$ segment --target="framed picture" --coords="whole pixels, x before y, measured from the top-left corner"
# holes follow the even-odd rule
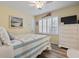
[[[23,18],[18,17],[10,16],[9,20],[10,18],[10,27],[23,27]]]

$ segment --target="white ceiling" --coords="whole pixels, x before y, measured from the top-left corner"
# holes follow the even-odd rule
[[[26,1],[0,1],[0,4],[6,5],[13,8],[23,11],[26,13],[28,12],[29,14],[33,15],[37,15],[41,14],[52,11],[62,8],[69,6],[75,5],[79,5],[79,1],[54,1],[50,3],[45,6],[40,10],[31,6],[27,5],[30,4]]]

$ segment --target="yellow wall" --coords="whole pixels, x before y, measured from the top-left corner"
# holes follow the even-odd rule
[[[74,6],[63,8],[59,10],[54,11],[50,14],[52,14],[52,16],[57,16],[62,17],[66,16],[77,15],[79,20],[79,5],[75,6]]]
[[[32,32],[32,23],[31,23],[34,18],[33,16],[27,13],[21,12],[23,11],[16,10],[12,8],[11,8],[8,6],[0,5],[0,26],[1,26],[5,27],[8,31],[13,33],[16,34],[22,34],[30,32]],[[9,16],[22,17],[23,19],[23,27],[21,28],[12,28],[10,27],[10,23]],[[28,12],[28,11],[27,10],[27,12]]]
[[[75,6],[68,7],[57,10],[51,12],[51,15],[54,16],[64,17],[65,16],[77,15],[78,17],[77,17],[79,21],[79,6],[79,5],[75,5]],[[51,37],[51,41],[55,44],[59,44],[58,43],[59,36],[58,35],[54,35]],[[35,17],[36,20],[40,20],[41,18],[42,17],[46,15],[48,13],[46,13],[36,16]],[[37,28],[36,30],[38,31]]]

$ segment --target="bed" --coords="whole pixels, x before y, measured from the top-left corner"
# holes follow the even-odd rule
[[[1,44],[2,49],[1,47],[0,50],[0,57],[7,58],[34,58],[38,56],[40,54],[46,49],[50,49],[49,50],[51,49],[50,40],[49,42],[50,36],[37,34],[28,34],[23,36],[23,37],[11,40],[10,39],[10,38],[8,34],[4,28],[2,26],[0,29],[0,35],[2,35],[1,38],[3,38],[3,36],[6,36],[4,38],[5,39],[0,39],[3,44]],[[7,47],[4,47],[5,46]],[[4,53],[4,51],[5,51],[5,52]],[[8,54],[7,55],[7,53],[8,53]]]

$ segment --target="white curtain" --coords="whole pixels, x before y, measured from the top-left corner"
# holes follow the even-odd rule
[[[35,32],[35,28],[36,24],[35,26],[35,20],[33,18],[32,23],[32,32]]]

